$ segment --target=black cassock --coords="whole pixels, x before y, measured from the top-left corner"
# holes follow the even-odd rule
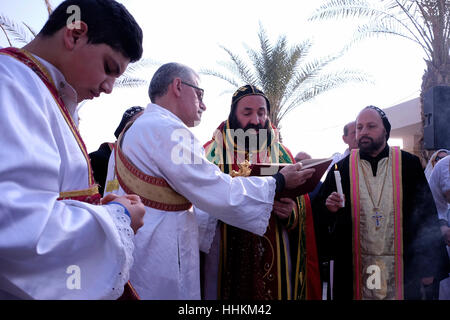
[[[402,170],[403,202],[404,290],[404,297],[408,300],[417,300],[422,298],[420,282],[422,278],[432,276],[438,281],[448,276],[450,269],[449,260],[438,222],[438,216],[432,194],[430,190],[418,157],[401,150]],[[322,260],[334,260],[333,298],[337,300],[353,299],[353,271],[352,248],[352,224],[350,194],[349,155],[337,163],[343,189],[346,199],[345,207],[340,209],[335,213],[329,212],[325,205],[326,198],[337,189],[332,168],[329,172],[318,194],[313,203],[313,210],[318,240],[319,254]],[[377,157],[373,158],[364,154],[360,154],[361,159],[367,160],[371,163],[373,174],[376,175],[378,161],[389,156],[389,147],[387,146]]]
[[[110,143],[102,143],[98,150],[91,153],[89,155],[94,177],[95,182],[99,184],[99,192],[102,196],[104,193],[106,180],[108,168],[108,164],[111,153],[111,148]]]

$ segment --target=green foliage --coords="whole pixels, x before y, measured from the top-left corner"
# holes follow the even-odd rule
[[[326,57],[307,59],[313,43],[308,40],[290,47],[285,36],[280,36],[274,45],[269,39],[263,27],[261,26],[258,34],[259,40],[259,49],[247,48],[247,60],[243,59],[232,50],[221,46],[230,58],[229,62],[220,62],[221,66],[228,70],[228,74],[210,69],[202,69],[201,73],[219,78],[226,81],[236,89],[242,85],[249,84],[255,85],[263,90],[271,103],[271,120],[277,128],[282,118],[295,108],[321,94],[351,81],[362,82],[369,82],[369,76],[355,70],[326,71],[327,67],[345,53],[345,49],[336,55]]]
[[[417,1],[407,0],[372,1],[368,0],[330,0],[320,6],[311,17],[310,20],[340,19],[357,18],[365,21],[359,26],[353,41],[359,41],[367,37],[382,35],[395,35],[411,40],[422,48],[426,56],[427,64],[431,69],[441,70],[449,68],[450,60],[450,0],[421,0]],[[448,77],[444,75],[444,80]]]
[[[426,57],[425,61],[427,67],[422,78],[421,96],[432,87],[439,85],[450,85],[450,0],[381,0],[377,1],[361,0],[328,0],[315,11],[310,20],[341,19],[356,18],[365,20],[359,27],[354,37],[354,43],[367,37],[381,35],[393,35],[408,39],[421,47]],[[428,152],[423,149],[423,138],[418,147],[422,162],[426,163],[432,151]]]

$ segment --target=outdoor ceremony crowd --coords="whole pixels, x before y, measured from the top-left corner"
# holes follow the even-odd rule
[[[200,124],[203,112],[207,112],[199,74],[190,67],[178,62],[164,63],[152,76],[148,89],[149,101],[142,101],[142,106],[125,106],[122,119],[114,133],[116,140],[103,143],[96,152],[88,152],[78,129],[77,105],[82,101],[111,93],[116,79],[123,74],[129,64],[141,60],[143,31],[123,5],[113,0],[65,0],[55,9],[37,36],[22,48],[0,48],[0,129],[0,190],[3,196],[0,202],[0,299],[159,300],[450,300],[450,149],[434,150],[425,169],[417,156],[389,144],[391,123],[383,110],[373,105],[363,106],[355,119],[349,119],[343,129],[342,139],[348,147],[343,153],[335,153],[328,159],[311,159],[307,150],[291,150],[281,142],[278,128],[270,121],[273,108],[265,91],[250,83],[243,83],[230,98],[229,116],[217,125],[209,141],[199,141],[190,128]],[[70,6],[76,6],[82,14],[80,21],[71,21]]]

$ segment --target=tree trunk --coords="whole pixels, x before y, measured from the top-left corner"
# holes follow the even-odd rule
[[[443,85],[450,86],[450,56],[447,64],[443,64],[437,67],[434,66],[430,61],[426,61],[427,67],[423,76],[422,79],[421,91],[420,95],[421,115],[422,122],[421,129],[421,136],[415,149],[418,150],[418,155],[424,168],[426,166],[428,161],[431,156],[436,150],[428,150],[424,149],[424,123],[425,125],[424,110],[423,97],[426,92],[435,86],[439,86]]]

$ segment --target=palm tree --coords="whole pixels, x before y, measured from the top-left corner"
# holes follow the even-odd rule
[[[305,61],[313,44],[308,40],[296,45],[289,47],[285,36],[280,36],[275,45],[271,44],[262,25],[258,33],[260,46],[258,50],[247,48],[250,65],[231,50],[222,46],[221,47],[229,56],[231,62],[219,63],[226,68],[231,75],[210,69],[202,69],[201,73],[217,77],[228,82],[236,89],[243,84],[251,84],[261,88],[268,98],[271,105],[271,121],[279,129],[282,118],[295,108],[321,94],[350,81],[356,81],[361,82],[368,81],[368,77],[359,72],[350,70],[344,70],[324,73],[324,68],[341,56],[343,52],[336,55]]]
[[[402,37],[412,41],[423,49],[425,56],[426,69],[422,78],[421,92],[420,97],[422,112],[422,136],[417,147],[417,152],[425,163],[433,151],[426,151],[423,147],[423,126],[424,122],[423,111],[423,94],[431,88],[438,85],[450,85],[450,0],[421,0],[417,1],[407,0],[382,0],[378,1],[358,0],[329,0],[317,9],[309,20],[317,20],[347,18],[363,18],[368,20],[359,26],[353,41],[359,41],[369,36],[384,35],[392,35]]]
[[[24,21],[20,24],[12,20],[0,13],[0,29],[5,36],[9,46],[20,45],[26,44],[36,37],[37,33],[28,25]],[[126,70],[117,80],[114,85],[115,88],[132,88],[147,85],[148,81],[141,77],[137,77],[136,74],[150,65],[155,63],[148,59],[141,59],[140,61],[130,64]],[[44,0],[49,16],[53,10],[49,0]]]
[[[25,23],[19,24],[0,13],[0,29],[4,34],[9,45],[12,46],[16,43],[25,44],[29,42],[36,36],[36,32],[29,26]]]
[[[32,40],[37,34],[30,26],[23,22],[21,23],[27,28],[24,28],[19,24],[9,19],[5,15],[0,14],[0,28],[4,34],[9,44],[9,46],[13,46],[13,43],[9,37],[10,35],[14,36],[14,40],[19,42],[25,44]],[[44,0],[47,10],[49,16],[52,13],[53,9],[51,4],[49,0]]]

